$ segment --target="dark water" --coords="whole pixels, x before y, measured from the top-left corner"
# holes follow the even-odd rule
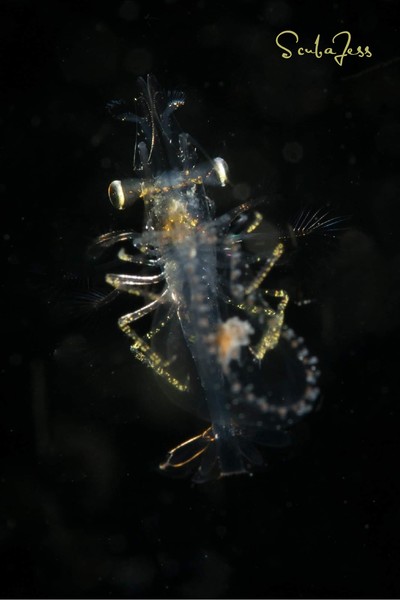
[[[395,1],[316,3],[278,0],[226,3],[169,1],[160,6],[151,2],[29,2],[18,0],[1,3],[3,129],[2,232],[6,258],[3,283],[2,432],[1,517],[1,597],[292,597],[394,597],[400,593],[399,567],[400,551],[398,366],[400,254],[398,216],[400,151],[398,13]],[[109,99],[133,97],[136,77],[153,72],[165,88],[186,90],[187,102],[178,121],[212,154],[227,159],[238,198],[247,193],[266,197],[264,216],[282,225],[292,221],[304,207],[328,208],[331,215],[349,216],[340,236],[308,238],[275,275],[294,299],[313,298],[313,304],[289,310],[288,320],[321,358],[322,405],[298,431],[299,443],[287,452],[267,451],[268,471],[250,478],[234,478],[196,487],[186,480],[165,479],[156,469],[166,450],[200,430],[202,424],[172,404],[147,370],[132,359],[126,339],[117,331],[116,318],[131,308],[126,298],[101,311],[89,310],[89,296],[101,288],[105,265],[96,270],[84,259],[92,238],[113,228],[140,227],[140,216],[115,215],[106,195],[110,180],[129,175],[135,133],[112,120],[103,107]],[[370,45],[372,58],[347,56],[341,68],[331,57],[296,56],[284,61],[275,43],[276,34],[287,29],[297,31],[302,45],[311,47],[318,32],[324,48],[339,31],[350,30],[354,47]],[[221,195],[221,211],[229,207],[230,196]]]

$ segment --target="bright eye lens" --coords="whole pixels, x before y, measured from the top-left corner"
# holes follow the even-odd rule
[[[113,206],[119,210],[123,210],[125,207],[125,197],[121,181],[119,180],[115,180],[110,183],[108,190],[109,199]]]
[[[108,193],[110,201],[114,207],[119,210],[123,210],[132,206],[142,195],[142,185],[140,180],[133,178],[129,179],[119,180],[112,181],[109,186]]]
[[[219,180],[221,187],[225,186],[228,180],[228,166],[225,160],[219,157],[218,157],[214,159],[214,169],[219,179]]]

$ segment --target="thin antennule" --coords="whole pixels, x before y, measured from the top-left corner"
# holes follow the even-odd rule
[[[151,143],[148,156],[148,161],[150,164],[155,142],[155,125],[154,121],[155,103],[155,97],[156,91],[153,96],[151,86],[151,81],[149,76],[146,83],[148,97],[149,103],[145,95],[143,98],[147,107],[151,125]]]

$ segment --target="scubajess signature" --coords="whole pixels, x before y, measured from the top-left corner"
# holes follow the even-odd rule
[[[343,66],[344,59],[347,57],[372,58],[372,53],[368,45],[364,46],[358,45],[355,48],[351,46],[352,38],[350,31],[342,31],[333,36],[329,45],[324,44],[319,33],[316,37],[313,47],[305,47],[301,45],[299,35],[294,31],[290,30],[286,30],[279,33],[276,37],[276,45],[283,51],[281,55],[283,59],[290,59],[295,54],[300,56],[311,55],[318,59],[331,56],[339,66]]]

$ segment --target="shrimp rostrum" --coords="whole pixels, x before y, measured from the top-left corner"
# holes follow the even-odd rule
[[[222,476],[251,472],[253,466],[264,462],[255,444],[283,445],[288,441],[290,427],[312,409],[318,396],[316,358],[310,355],[302,340],[283,322],[289,298],[285,290],[267,288],[264,283],[285,249],[279,237],[273,245],[256,244],[259,253],[251,251],[250,241],[261,235],[263,218],[252,202],[246,202],[219,216],[214,203],[206,193],[211,187],[228,185],[228,167],[222,158],[209,159],[188,134],[179,131],[174,121],[174,111],[185,103],[182,93],[162,94],[151,76],[139,80],[140,93],[136,101],[136,114],[129,113],[120,102],[112,107],[120,119],[135,124],[137,132],[134,161],[134,177],[111,182],[108,196],[116,209],[133,211],[140,200],[144,205],[144,224],[142,232],[128,231],[107,233],[96,240],[96,246],[103,247],[118,246],[118,257],[133,273],[109,273],[105,280],[115,289],[138,297],[143,305],[119,319],[119,328],[131,339],[131,351],[181,396],[183,405],[208,422],[205,431],[175,447],[160,466],[164,470],[192,471],[194,481],[199,482]],[[135,332],[135,321],[154,312],[153,327],[144,337]]]

